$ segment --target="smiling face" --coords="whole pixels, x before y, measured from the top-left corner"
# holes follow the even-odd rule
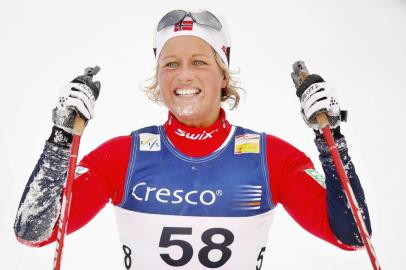
[[[227,82],[222,72],[215,59],[214,51],[210,45],[200,38],[193,36],[179,36],[170,39],[164,46],[160,54],[158,61],[158,83],[162,99],[167,108],[171,111],[180,122],[192,127],[207,127],[214,123],[218,118],[221,105],[221,89],[227,86]]]

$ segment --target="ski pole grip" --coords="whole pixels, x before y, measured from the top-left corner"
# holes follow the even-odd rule
[[[86,125],[85,123],[86,123],[84,119],[77,113],[76,114],[72,131],[73,134],[80,136],[82,135]]]
[[[296,95],[300,100],[306,89],[315,83],[324,82],[324,79],[320,76],[316,74],[310,74],[303,61],[298,61],[293,64],[293,71],[291,74],[294,83],[297,90]],[[316,114],[316,119],[320,127],[322,128],[328,125],[329,123],[327,116],[324,112],[320,112]]]
[[[89,76],[92,77],[98,73],[101,69],[100,67],[96,65],[95,67],[89,67],[85,69],[85,73],[84,74],[85,76]]]

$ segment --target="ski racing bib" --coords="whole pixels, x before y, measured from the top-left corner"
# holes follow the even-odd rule
[[[195,269],[257,270],[261,268],[274,206],[271,199],[265,149],[265,134],[261,134],[239,127],[233,127],[227,139],[219,149],[208,156],[196,158],[188,157],[176,150],[167,137],[162,126],[152,126],[133,132],[131,154],[127,174],[124,198],[118,206],[114,207],[122,246],[124,269],[144,270],[149,269]]]

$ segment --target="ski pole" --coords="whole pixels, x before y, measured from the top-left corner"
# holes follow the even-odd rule
[[[328,147],[345,194],[350,205],[350,207],[363,243],[366,248],[370,260],[374,270],[381,270],[380,265],[372,244],[371,239],[362,216],[361,210],[356,199],[351,186],[336,145],[329,126],[329,122],[325,112],[319,112],[316,116],[317,121],[322,130],[322,132]],[[293,79],[298,90],[297,94],[299,99],[303,93],[304,89],[299,90],[299,88],[306,79],[315,79],[315,82],[322,80],[320,76],[316,75],[310,75],[303,61],[298,61],[293,64],[292,80]]]
[[[57,242],[54,260],[53,270],[60,270],[65,236],[67,228],[72,192],[72,186],[74,178],[81,136],[83,133],[85,126],[85,120],[76,113],[74,124],[72,132],[73,135],[69,163],[66,180],[63,196],[60,216],[58,221]],[[84,76],[92,77],[97,74],[100,69],[101,68],[97,66],[93,68],[86,68],[85,71]]]

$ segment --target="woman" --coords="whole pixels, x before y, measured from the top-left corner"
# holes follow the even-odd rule
[[[340,108],[329,86],[325,82],[309,85],[301,99],[302,113],[305,123],[315,130],[317,145],[326,179],[315,170],[311,161],[301,152],[286,142],[271,135],[231,125],[221,107],[222,102],[231,102],[233,109],[238,105],[239,97],[229,72],[230,47],[225,23],[208,11],[194,13],[176,10],[165,15],[157,25],[154,50],[157,61],[156,78],[149,89],[152,98],[165,104],[169,111],[167,121],[161,126],[152,126],[140,129],[127,136],[117,137],[103,144],[83,158],[78,167],[73,189],[73,195],[68,225],[68,233],[79,229],[95,216],[108,201],[114,204],[124,256],[125,269],[199,269],[206,268],[229,269],[261,269],[269,229],[274,208],[280,203],[301,226],[313,234],[343,249],[353,250],[362,245],[356,227],[324,141],[320,135],[314,116],[316,112],[325,111],[330,119],[335,119],[330,124],[346,169],[369,231],[371,231],[368,212],[362,188],[348,153],[345,138],[340,132]],[[60,200],[67,167],[72,135],[73,120],[76,113],[86,120],[91,120],[100,84],[84,78],[74,81],[62,89],[58,103],[53,114],[54,127],[23,194],[15,223],[16,236],[21,242],[33,246],[42,246],[56,240],[56,225],[61,205]]]

